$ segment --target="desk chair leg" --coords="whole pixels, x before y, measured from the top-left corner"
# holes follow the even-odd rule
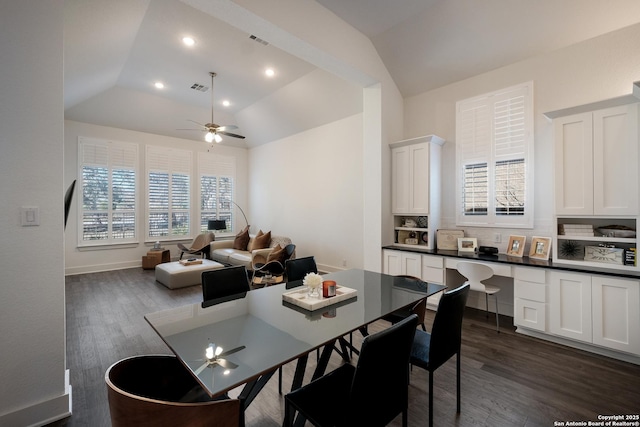
[[[486,309],[486,317],[488,320],[488,295],[489,294],[485,293]]]
[[[282,377],[283,379],[282,368],[283,370],[282,365],[279,369],[279,382],[278,386],[279,394],[282,394]]]
[[[495,299],[496,311],[496,319],[497,333],[499,333],[499,320],[498,303],[498,299],[497,294],[494,294]]]

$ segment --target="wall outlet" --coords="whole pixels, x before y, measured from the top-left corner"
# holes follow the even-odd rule
[[[501,243],[502,239],[501,237],[501,233],[494,233],[493,243]]]
[[[345,267],[347,266],[347,261],[348,260],[344,259],[342,261],[342,266]]]

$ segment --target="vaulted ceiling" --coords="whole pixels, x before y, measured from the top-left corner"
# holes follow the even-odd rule
[[[218,74],[214,83],[215,123],[239,125],[238,133],[246,135],[246,140],[225,138],[224,144],[241,147],[258,145],[353,112],[361,107],[355,99],[360,88],[330,74],[263,41],[252,39],[248,33],[201,12],[178,0],[65,0],[65,119],[202,141],[203,134],[193,122],[206,123],[211,120],[211,93],[192,89],[193,84],[211,87],[210,70]],[[408,97],[627,26],[640,22],[640,2],[634,0],[432,0],[316,0],[322,5],[370,38],[403,96]],[[313,107],[313,88],[319,84],[335,88],[325,95],[335,97],[332,108]],[[264,120],[246,121],[237,118],[256,105],[264,106]],[[275,107],[264,101],[276,93],[289,95],[280,97],[294,104]],[[181,43],[182,36],[194,37],[197,43],[190,48]],[[263,74],[268,66],[276,71],[271,79]],[[164,90],[153,87],[156,80],[165,84]],[[287,106],[292,112],[304,107],[304,114],[287,113]],[[229,100],[230,106],[222,107],[221,100]]]

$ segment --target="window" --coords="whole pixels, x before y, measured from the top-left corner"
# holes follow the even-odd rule
[[[184,237],[191,234],[190,221],[191,209],[190,205],[191,199],[190,193],[192,169],[192,155],[190,151],[147,145],[146,150],[147,176],[147,199],[148,203],[147,220],[147,237],[154,240],[160,238]]]
[[[207,230],[208,219],[218,219],[225,220],[227,228],[225,232],[233,232],[233,211],[234,187],[236,163],[234,157],[215,155],[211,153],[200,152],[198,155],[198,170],[200,177],[200,231]]]
[[[81,137],[79,141],[79,167],[80,187],[82,192],[79,227],[79,246],[86,246],[136,242],[136,217],[138,146],[134,144],[93,139]]]
[[[457,185],[457,225],[478,226],[533,228],[533,180],[530,176],[533,166],[533,82],[524,84],[470,99],[459,101],[456,105],[456,137]]]

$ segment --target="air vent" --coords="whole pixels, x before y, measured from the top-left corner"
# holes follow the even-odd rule
[[[209,87],[205,85],[197,83],[195,83],[189,88],[202,92],[207,92],[209,89]]]
[[[250,39],[251,39],[265,46],[269,45],[270,44],[266,41],[254,35],[250,35]]]

